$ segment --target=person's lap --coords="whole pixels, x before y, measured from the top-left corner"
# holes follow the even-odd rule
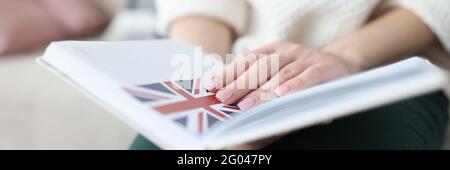
[[[399,102],[379,108],[367,111],[351,116],[335,120],[331,124],[325,125],[320,125],[309,128],[296,131],[284,137],[263,149],[366,149],[440,149],[444,140],[448,118],[448,101],[442,91]],[[158,147],[139,135],[135,140],[130,148],[133,150],[148,150],[159,149]]]

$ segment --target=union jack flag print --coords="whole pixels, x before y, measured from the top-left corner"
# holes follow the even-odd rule
[[[215,98],[213,94],[202,88],[202,84],[200,79],[193,80],[169,81],[160,83],[132,86],[126,86],[123,89],[140,101],[167,117],[191,132],[202,135],[206,133],[210,127],[226,120],[234,116],[240,112],[238,107],[223,104]]]

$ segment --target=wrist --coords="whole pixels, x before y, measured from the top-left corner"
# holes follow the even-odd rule
[[[233,33],[229,27],[223,23],[207,17],[197,16],[189,16],[181,18],[174,21],[169,28],[169,37],[175,39],[188,43],[192,45],[201,46],[203,50],[207,53],[211,53],[218,54],[222,56],[231,53],[231,49],[233,41]]]
[[[340,59],[341,61],[345,63],[352,73],[354,73],[362,71],[366,69],[366,64],[362,53],[358,50],[357,46],[348,44],[344,41],[337,41],[335,42],[330,44],[321,49],[323,50],[322,51]]]

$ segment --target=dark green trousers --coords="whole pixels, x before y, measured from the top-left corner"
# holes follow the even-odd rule
[[[333,121],[331,124],[315,126],[310,128],[299,130],[284,137],[264,149],[275,149],[279,150],[298,149],[441,149],[445,137],[448,118],[448,100],[442,91],[439,91],[419,97],[410,99],[360,113]],[[137,150],[150,150],[159,148],[141,136],[137,136],[130,149]]]

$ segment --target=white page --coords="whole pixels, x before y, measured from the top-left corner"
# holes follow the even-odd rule
[[[220,148],[227,145],[250,140],[285,131],[294,128],[308,126],[316,122],[332,117],[337,117],[354,112],[360,109],[372,107],[383,103],[382,101],[370,100],[357,107],[343,107],[354,101],[343,99],[334,108],[329,106],[310,110],[308,113],[322,112],[319,115],[307,116],[292,114],[283,118],[290,120],[267,121],[271,120],[277,120],[262,112],[276,105],[267,103],[240,117],[229,119],[230,126],[242,120],[249,121],[245,117],[253,115],[257,115],[262,124],[269,125],[262,128],[258,125],[243,127],[242,131],[229,131],[236,134],[221,136],[217,134],[227,132],[228,122],[210,129],[212,133],[208,132],[200,135],[188,129],[178,126],[173,120],[179,117],[162,115],[151,107],[162,103],[142,102],[123,90],[130,87],[141,91],[141,87],[135,85],[147,85],[164,81],[170,80],[179,66],[173,64],[173,54],[187,54],[196,67],[202,67],[202,63],[195,63],[202,60],[192,61],[192,57],[198,57],[190,46],[170,41],[139,41],[135,42],[64,42],[58,43],[48,50],[43,58],[45,62],[67,75],[98,102],[114,112],[120,118],[132,126],[149,139],[165,149],[193,149]],[[392,100],[397,99],[428,90],[438,88],[435,86],[417,86],[417,88],[411,88],[403,93],[394,96],[382,95],[378,97],[387,97]],[[291,96],[281,98],[275,102],[285,102],[302,96],[315,95],[322,87],[312,88]],[[443,80],[441,76],[432,76],[424,80],[441,85]],[[341,109],[341,112],[329,114],[320,108]],[[192,115],[197,114],[199,110],[193,109],[185,114]],[[199,75],[192,74],[182,78],[188,79],[195,78]],[[193,121],[185,121],[186,126],[193,127]],[[217,104],[215,109],[220,109],[221,105]],[[202,121],[209,122],[205,117]],[[360,76],[360,80],[367,79]],[[383,74],[390,73],[385,70]],[[258,108],[262,113],[257,113]],[[383,90],[383,86],[377,90]],[[70,58],[63,58],[70,55]],[[205,72],[203,69],[198,72]],[[412,90],[417,89],[417,93]]]
[[[146,103],[141,103],[122,89],[125,87],[140,85],[145,85],[170,80],[173,72],[177,69],[177,65],[172,65],[174,55],[179,54],[183,54],[190,58],[194,57],[194,52],[192,47],[184,44],[172,41],[164,40],[160,41],[115,42],[63,42],[55,43],[49,47],[42,60],[67,76],[80,86],[98,101],[99,101],[108,108],[116,112],[116,115],[137,129],[145,136],[164,148],[169,149],[204,149],[202,141],[202,135],[187,132],[185,129],[179,126],[166,116],[163,116],[154,110]],[[197,75],[192,74],[182,78],[192,78]]]

